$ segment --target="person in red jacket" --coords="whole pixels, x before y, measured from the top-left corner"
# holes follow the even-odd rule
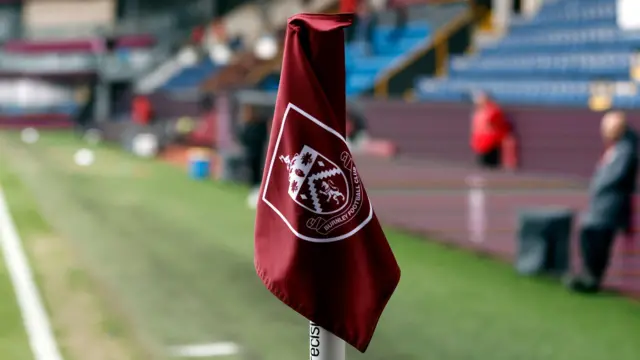
[[[134,97],[132,105],[132,120],[136,123],[140,125],[150,125],[153,119],[153,111],[152,106],[150,101],[145,95],[139,95]]]
[[[497,168],[501,166],[502,162],[502,149],[504,141],[510,136],[511,131],[509,123],[501,108],[496,103],[492,101],[487,93],[483,92],[477,92],[473,97],[475,108],[472,119],[471,130],[471,147],[477,158],[478,163],[483,167],[488,168]]]
[[[358,5],[358,0],[340,0],[340,10],[338,10],[342,13],[355,13]]]

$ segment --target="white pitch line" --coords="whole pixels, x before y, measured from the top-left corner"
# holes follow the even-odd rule
[[[170,354],[175,357],[200,358],[208,357],[227,356],[235,355],[239,353],[239,346],[234,343],[228,342],[216,342],[218,343],[200,344],[171,347],[169,350]]]
[[[23,321],[35,360],[63,360],[53,334],[49,320],[36,285],[26,256],[14,223],[11,217],[4,195],[0,187],[0,243],[4,257],[13,285],[21,312]]]

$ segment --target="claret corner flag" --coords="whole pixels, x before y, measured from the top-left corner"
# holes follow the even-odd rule
[[[400,270],[372,207],[356,165],[345,140],[346,114],[344,29],[352,23],[353,14],[322,15],[318,14],[300,14],[290,18],[287,26],[281,78],[257,210],[255,236],[255,267],[264,284],[280,300],[311,321],[363,352],[367,349],[382,312],[399,282]]]

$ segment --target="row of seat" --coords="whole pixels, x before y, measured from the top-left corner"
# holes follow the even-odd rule
[[[415,49],[429,42],[431,30],[425,22],[411,22],[402,28],[397,30],[388,25],[381,25],[376,27],[373,32],[371,44],[368,46],[358,39],[346,45],[345,52],[347,78],[346,83],[346,91],[348,96],[354,96],[373,88],[376,80],[379,75],[397,62],[402,60],[404,55],[410,53]]]
[[[494,54],[509,55],[519,53],[565,51],[584,51],[599,52],[623,50],[628,51],[636,48],[640,40],[640,32],[630,32],[619,30],[616,21],[616,0],[561,0],[547,3],[533,19],[521,17],[515,20],[509,30],[509,35],[497,44],[482,51],[483,54]]]
[[[502,70],[492,69],[468,70],[455,72],[449,76],[453,79],[464,78],[477,79],[495,79],[508,78],[512,80],[551,79],[588,80],[624,81],[629,79],[629,69],[610,68],[604,69],[590,69],[586,70],[567,67],[565,68],[551,68],[542,70],[536,69],[506,69]]]
[[[520,81],[501,80],[485,81],[480,81],[461,79],[435,79],[423,78],[416,81],[416,86],[420,93],[424,94],[438,91],[439,90],[449,90],[461,92],[468,94],[472,91],[482,89],[495,93],[515,93],[538,94],[538,93],[557,94],[588,95],[590,90],[590,81],[545,80],[539,81],[532,80]]]
[[[619,80],[628,79],[630,70],[631,56],[628,52],[616,52],[606,53],[581,53],[537,54],[507,57],[499,56],[481,56],[466,58],[457,58],[450,61],[449,72],[450,77],[491,77],[505,75],[522,77],[520,78],[547,76],[563,76],[575,79],[605,78]]]
[[[520,34],[512,36],[508,36],[494,46],[504,49],[521,51],[519,50],[530,48],[549,47],[557,49],[561,49],[566,46],[570,46],[588,48],[604,45],[616,44],[626,48],[631,49],[640,43],[640,31],[627,31],[621,30],[615,26],[606,26],[577,30],[572,30],[550,31],[538,33],[524,34]],[[490,52],[494,49],[489,48],[485,50]]]
[[[609,0],[543,0],[544,6],[539,9],[537,13],[538,14],[545,17],[551,15],[560,13],[565,14],[570,14],[580,12],[584,9],[602,5],[608,5],[612,2]]]
[[[634,54],[640,47],[640,31],[623,31],[616,26],[616,0],[556,0],[547,2],[533,19],[520,19],[515,21],[507,36],[493,45],[485,47],[473,56],[452,59],[449,63],[448,77],[443,79],[422,79],[416,83],[416,94],[419,99],[425,100],[468,101],[470,92],[476,88],[488,91],[501,102],[527,104],[577,106],[587,106],[591,95],[590,84],[595,80],[629,81]],[[621,108],[640,107],[640,96],[616,95],[613,100],[613,105]]]
[[[173,91],[181,89],[188,89],[197,87],[205,79],[209,77],[216,72],[219,68],[209,57],[205,57],[195,65],[186,67],[181,70],[166,82],[161,88],[164,90]]]
[[[604,17],[599,17],[591,19],[570,19],[554,21],[542,22],[538,24],[530,23],[525,23],[521,25],[515,24],[511,24],[511,34],[514,35],[538,33],[544,33],[552,30],[556,31],[561,30],[573,30],[577,31],[591,28],[596,26],[601,27],[613,27],[617,25],[616,18],[615,16],[608,16]]]
[[[426,101],[452,101],[461,102],[470,101],[470,95],[472,91],[477,90],[489,91],[496,100],[501,103],[511,103],[537,105],[576,106],[582,107],[588,103],[590,96],[590,81],[549,80],[543,81],[522,80],[465,80],[461,79],[449,80],[422,78],[416,82],[416,95],[419,100]],[[613,106],[624,109],[640,107],[640,94],[634,96],[624,95],[617,95],[613,97]]]
[[[616,3],[608,0],[606,1],[581,1],[569,2],[563,5],[563,2],[544,7],[542,11],[533,19],[521,19],[514,22],[512,31],[516,32],[527,31],[543,31],[551,27],[580,27],[601,22],[608,23],[615,23],[616,15]],[[562,6],[552,6],[554,5],[562,5]]]
[[[26,107],[20,106],[4,105],[0,105],[0,113],[4,116],[16,116],[33,115],[44,114],[67,115],[72,115],[76,113],[78,109],[78,105],[75,103],[63,103],[55,105],[43,107],[39,106],[32,106]]]
[[[612,3],[611,0],[544,0],[544,5],[537,13],[545,17],[553,14],[562,13],[574,13],[582,11],[585,8],[589,8],[595,6],[604,5],[608,5]],[[613,2],[615,4],[615,0]]]
[[[631,55],[627,52],[611,52],[603,53],[597,52],[591,53],[570,52],[566,53],[539,53],[531,55],[527,55],[510,57],[494,56],[460,57],[455,58],[450,61],[450,65],[451,69],[483,68],[497,68],[513,66],[532,67],[574,66],[578,67],[583,66],[605,66],[609,64],[622,67],[629,66]]]

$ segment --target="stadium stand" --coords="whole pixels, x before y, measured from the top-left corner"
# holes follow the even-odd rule
[[[68,122],[82,107],[74,95],[78,87],[96,78],[102,79],[102,94],[109,93],[105,89],[117,84],[128,83],[151,71],[166,60],[177,42],[184,40],[193,25],[207,18],[206,1],[198,0],[188,0],[177,9],[175,3],[156,1],[151,9],[139,7],[134,14],[105,14],[103,8],[94,3],[78,4],[75,11],[90,14],[85,17],[70,16],[67,20],[63,15],[69,12],[69,6],[44,2],[31,2],[9,1],[0,3],[0,17],[3,21],[0,34],[3,41],[0,53],[0,124],[18,124],[22,120],[32,124],[50,124],[52,119],[61,124],[64,119]],[[57,15],[53,22],[49,19],[54,11]],[[113,48],[101,46],[113,41]],[[108,103],[110,94],[102,99]],[[18,90],[10,91],[12,86]]]
[[[185,67],[167,81],[161,88],[163,90],[173,91],[187,88],[189,89],[198,87],[203,80],[215,73],[216,70],[219,69],[219,65],[215,64],[209,57],[205,57],[196,64],[192,66]]]
[[[372,41],[372,54],[367,54],[363,52],[362,44],[358,42],[354,42],[346,46],[346,68],[348,73],[347,84],[347,95],[356,95],[373,87],[377,75],[399,58],[428,41],[431,30],[428,23],[420,21],[416,21],[408,24],[401,34],[396,39],[390,36],[393,31],[392,25],[381,25],[376,27],[373,32]]]
[[[220,69],[223,75],[236,67],[235,65],[244,61],[253,55],[252,47],[261,36],[275,28],[281,28],[286,22],[287,17],[296,12],[310,11],[315,12],[326,8],[335,2],[331,0],[318,0],[310,1],[307,5],[303,5],[299,0],[284,0],[276,2],[271,2],[263,4],[251,2],[239,6],[228,13],[221,21],[229,38],[238,39],[243,45],[229,65],[216,64],[208,58],[199,60],[196,64],[186,66],[177,64],[173,65],[167,64],[164,68],[167,75],[162,76],[153,74],[149,78],[156,76],[167,80],[157,86],[159,90],[170,91],[199,88],[216,77]],[[155,87],[141,86],[150,90],[155,90]],[[164,71],[160,67],[159,72]]]
[[[347,78],[347,95],[351,97],[371,93],[376,83],[381,77],[406,60],[430,45],[433,33],[443,26],[466,9],[467,4],[460,2],[436,5],[429,4],[424,1],[405,1],[406,5],[411,5],[411,10],[407,15],[408,22],[396,36],[391,36],[394,31],[393,24],[396,16],[393,10],[385,11],[379,15],[377,24],[372,31],[370,53],[364,52],[364,45],[357,39],[347,44],[345,50]],[[272,75],[263,84],[262,88],[266,90],[277,90],[277,83]]]
[[[295,0],[282,0],[284,1],[262,3],[264,7],[262,11],[253,4],[248,4],[237,9],[224,19],[228,35],[235,37],[240,36],[244,45],[244,50],[240,51],[231,63],[210,76],[201,84],[200,91],[214,93],[227,90],[231,88],[252,88],[258,86],[262,89],[276,90],[278,81],[272,74],[280,71],[283,31],[288,17],[298,12],[312,12],[329,13],[337,10],[337,2],[333,0],[311,0],[307,1]],[[257,40],[266,34],[275,35],[279,48],[278,54],[273,58],[268,60],[258,58],[253,50]],[[264,83],[266,87],[259,86]]]
[[[601,81],[612,83],[630,81],[631,57],[640,45],[640,32],[620,30],[616,23],[616,0],[556,0],[547,2],[536,16],[531,19],[520,17],[514,20],[506,36],[492,46],[486,46],[473,55],[452,58],[448,65],[448,76],[443,78],[421,78],[416,81],[416,94],[418,99],[429,101],[468,101],[470,90],[483,89],[492,92],[498,101],[503,103],[580,106],[588,106],[592,82]],[[640,95],[616,94],[613,99],[613,105],[622,108],[640,107]]]
[[[28,115],[64,115],[69,116],[76,112],[78,105],[72,94],[75,84],[82,81],[76,79],[87,79],[93,77],[100,70],[105,77],[118,78],[125,78],[147,70],[157,62],[152,56],[164,54],[164,50],[153,47],[153,43],[130,47],[126,45],[114,49],[113,53],[101,59],[92,51],[84,48],[84,42],[71,43],[61,42],[30,42],[16,43],[6,43],[0,53],[0,117],[16,117]],[[11,87],[17,84],[18,91]],[[106,68],[99,70],[99,66]],[[31,80],[41,78],[35,82]]]

